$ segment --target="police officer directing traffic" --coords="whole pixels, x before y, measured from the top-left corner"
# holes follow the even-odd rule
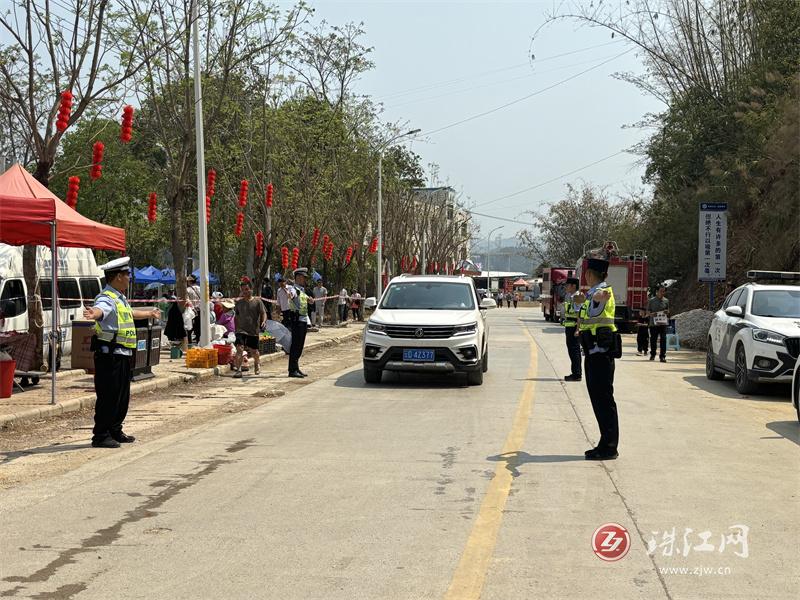
[[[585,451],[585,459],[590,460],[609,460],[617,458],[619,437],[618,416],[613,393],[613,383],[615,367],[615,359],[622,348],[614,321],[615,311],[615,303],[612,287],[605,282],[608,269],[608,261],[591,257],[587,260],[586,281],[590,288],[586,294],[578,293],[573,298],[575,303],[582,304],[579,315],[578,325],[581,345],[585,355],[584,369],[586,378],[586,384],[600,432],[600,439],[596,448]]]
[[[92,340],[95,370],[94,381],[97,398],[95,409],[92,447],[119,448],[121,443],[132,443],[136,438],[123,432],[123,423],[129,407],[132,356],[136,348],[136,331],[134,319],[160,318],[159,308],[132,309],[124,294],[128,287],[130,278],[129,257],[122,257],[99,267],[105,272],[106,286],[95,299],[93,307],[84,309],[83,316],[87,319],[95,321],[95,334]]]
[[[289,306],[292,313],[291,331],[292,335],[288,364],[289,377],[302,378],[308,376],[299,369],[299,360],[304,347],[308,327],[310,326],[309,311],[309,298],[305,291],[305,287],[308,279],[308,268],[298,268],[293,271],[294,284],[286,288],[289,299]]]
[[[565,337],[568,354],[571,362],[571,374],[564,377],[565,381],[581,381],[582,377],[580,341],[575,335],[577,324],[578,313],[581,305],[575,305],[573,298],[579,287],[579,279],[572,277],[566,280],[565,288],[566,294],[563,306],[564,313],[563,324],[565,328]]]

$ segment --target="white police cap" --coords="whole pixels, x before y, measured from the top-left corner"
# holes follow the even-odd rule
[[[302,276],[308,277],[308,268],[302,267],[301,268],[295,269],[293,272],[293,276],[296,277],[299,275],[304,275]]]
[[[105,271],[130,271],[130,257],[123,257],[111,261],[102,265],[98,268]]]

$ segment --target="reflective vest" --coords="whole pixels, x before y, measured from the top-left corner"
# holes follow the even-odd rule
[[[308,304],[309,298],[303,289],[295,286],[295,290],[297,294],[296,298],[292,302],[290,307],[291,311],[296,312],[302,317],[308,316]]]
[[[564,314],[564,318],[563,325],[566,327],[575,327],[578,314],[575,312],[572,301],[569,300],[563,303]]]
[[[114,342],[123,347],[131,349],[135,349],[137,345],[136,332],[132,310],[123,300],[119,294],[111,290],[105,290],[100,294],[107,296],[113,300],[116,307],[117,331],[106,331],[101,328],[99,321],[95,321],[95,332],[98,339],[109,343]]]
[[[588,316],[588,312],[592,301],[590,296],[581,307],[579,314],[580,321],[579,326],[580,331],[590,331],[594,336],[598,327],[607,327],[616,333],[617,329],[614,322],[615,312],[615,302],[612,287],[608,286],[601,289],[609,292],[610,296],[608,300],[605,304],[602,313],[593,317]]]

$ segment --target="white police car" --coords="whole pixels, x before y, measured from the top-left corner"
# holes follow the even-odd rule
[[[727,374],[733,374],[737,391],[744,394],[754,392],[760,382],[792,382],[794,368],[800,352],[800,286],[748,283],[734,290],[726,299],[721,309],[716,312],[710,328],[706,358],[706,375],[708,379],[721,380]],[[800,273],[752,271],[747,274],[751,279],[770,280],[800,280]]]

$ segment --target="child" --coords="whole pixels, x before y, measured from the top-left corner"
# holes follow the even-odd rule
[[[648,319],[644,311],[640,311],[638,316],[637,333],[637,356],[643,356],[648,354],[649,341],[648,324]]]

